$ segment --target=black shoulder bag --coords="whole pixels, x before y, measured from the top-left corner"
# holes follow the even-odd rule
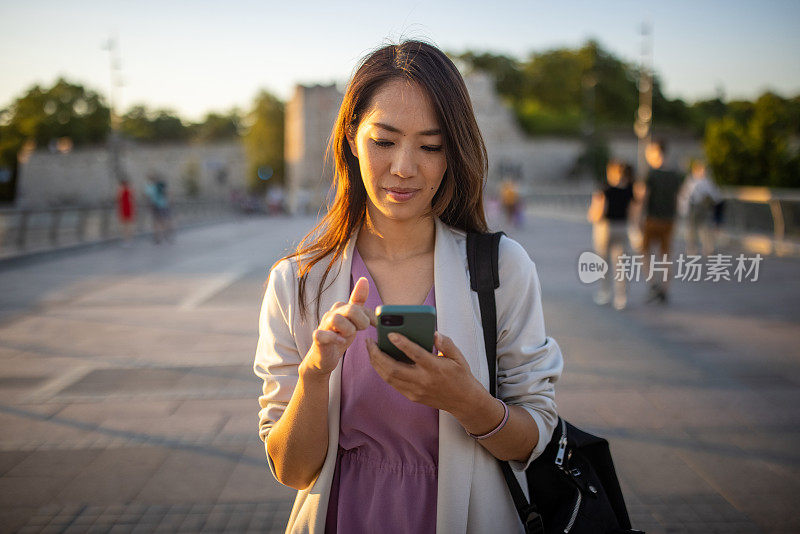
[[[527,500],[508,462],[500,461],[501,468],[520,518],[527,534],[625,534],[644,533],[632,529],[620,486],[616,475],[607,440],[582,431],[559,417],[557,426],[545,450],[534,460],[525,472],[531,501]],[[498,250],[502,232],[483,234],[467,232],[467,251],[471,289],[478,293],[490,381],[490,393],[496,397],[496,355],[497,327],[495,290],[499,285]]]

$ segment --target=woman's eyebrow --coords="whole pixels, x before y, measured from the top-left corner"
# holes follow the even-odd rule
[[[373,122],[372,125],[382,128],[391,132],[398,133],[402,134],[403,132],[399,129],[393,126],[383,123],[377,122]],[[441,129],[437,128],[432,128],[420,132],[416,135],[425,136],[432,136],[441,134]]]

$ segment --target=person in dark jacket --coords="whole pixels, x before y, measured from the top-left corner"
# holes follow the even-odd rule
[[[667,147],[664,140],[654,140],[647,145],[645,156],[650,169],[644,181],[635,188],[637,200],[643,203],[645,213],[642,230],[642,246],[644,273],[649,282],[648,301],[666,302],[670,271],[669,257],[677,208],[677,197],[683,182],[683,176],[675,170],[664,168]],[[651,276],[650,270],[652,265],[651,250],[658,244],[658,254],[654,255],[660,265]],[[665,274],[660,268],[666,268]]]

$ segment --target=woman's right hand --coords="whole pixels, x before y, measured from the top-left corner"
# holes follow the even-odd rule
[[[374,311],[364,306],[369,293],[369,282],[364,276],[356,282],[348,302],[336,302],[322,317],[319,325],[313,333],[313,344],[301,365],[304,370],[319,376],[328,376],[334,369],[346,350],[354,340],[358,331],[366,329],[371,325],[376,326],[377,320]]]

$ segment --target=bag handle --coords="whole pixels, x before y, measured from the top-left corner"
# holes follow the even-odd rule
[[[499,285],[499,242],[504,232],[499,232],[482,234],[474,232],[467,232],[467,255],[471,289],[477,292],[479,301],[489,375],[489,386],[491,395],[497,398],[496,385],[496,367],[497,321],[495,295],[495,290]],[[498,460],[519,516],[527,534],[544,534],[544,529],[542,520],[533,503],[528,501],[508,462]]]

